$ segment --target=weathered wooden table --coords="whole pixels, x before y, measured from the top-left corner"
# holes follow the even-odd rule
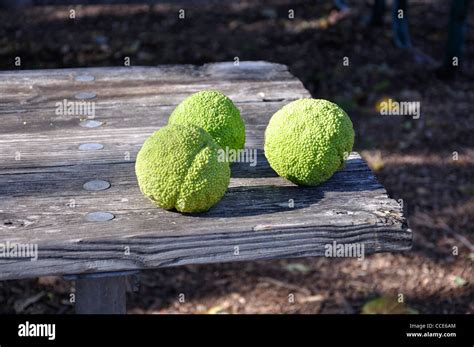
[[[411,235],[399,204],[390,198],[357,153],[352,153],[345,168],[321,186],[312,188],[298,187],[279,177],[269,166],[263,154],[264,130],[272,114],[288,102],[309,95],[300,81],[290,74],[285,66],[264,62],[242,62],[237,66],[230,62],[196,66],[178,66],[99,68],[0,72],[0,252],[0,280],[56,275],[71,275],[76,281],[76,312],[125,313],[125,276],[135,270],[191,264],[324,255],[327,244],[364,244],[365,253],[406,250],[411,246]],[[247,134],[246,147],[259,149],[257,165],[253,167],[246,163],[235,163],[232,167],[232,177],[229,189],[223,199],[207,213],[196,215],[183,215],[154,207],[139,191],[134,172],[134,159],[143,141],[156,129],[165,125],[173,108],[188,95],[204,89],[219,89],[233,100],[244,118]],[[13,247],[38,247],[37,260],[26,253],[13,254]],[[95,114],[77,108],[81,100],[94,107]],[[65,110],[59,104],[76,106]]]

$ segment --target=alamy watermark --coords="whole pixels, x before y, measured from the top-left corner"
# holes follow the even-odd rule
[[[95,118],[95,102],[91,101],[83,101],[85,100],[77,101],[69,101],[68,99],[64,99],[60,102],[56,102],[55,107],[55,114],[62,116],[86,116],[89,118]]]
[[[55,340],[56,325],[53,323],[31,323],[27,320],[26,322],[18,325],[18,337],[45,337],[49,340]]]
[[[414,119],[419,119],[421,115],[420,110],[421,103],[418,101],[397,101],[389,98],[385,99],[379,103],[379,110],[381,115],[393,115],[410,116]]]
[[[38,244],[28,244],[16,243],[7,241],[6,243],[0,243],[0,258],[30,258],[31,261],[35,261],[38,260]]]
[[[350,258],[348,257],[356,258],[361,261],[365,259],[365,247],[363,243],[338,243],[334,240],[333,243],[325,244],[325,257],[331,257]]]
[[[257,164],[257,149],[246,148],[237,150],[230,148],[226,146],[224,149],[218,149],[218,162],[228,162],[249,163],[250,167],[255,167]]]

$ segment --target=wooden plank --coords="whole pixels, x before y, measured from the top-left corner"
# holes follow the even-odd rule
[[[10,84],[28,85],[29,83],[46,85],[52,82],[56,84],[62,82],[67,85],[75,80],[75,76],[93,75],[96,81],[103,80],[122,84],[124,80],[137,81],[151,81],[160,80],[169,84],[185,84],[189,79],[202,81],[217,80],[227,80],[231,81],[238,80],[297,80],[289,71],[286,65],[262,61],[242,61],[237,65],[233,62],[222,62],[207,64],[201,66],[184,64],[178,65],[142,66],[114,67],[71,68],[40,70],[1,71],[0,85],[12,86]]]
[[[59,85],[50,85],[42,87],[33,87],[27,90],[10,87],[0,91],[3,96],[3,101],[12,104],[16,104],[15,109],[10,106],[2,106],[1,111],[8,110],[16,112],[23,112],[29,108],[37,109],[44,106],[54,111],[56,103],[65,100],[75,100],[76,95],[81,92],[93,92],[97,95],[93,100],[101,107],[112,107],[124,104],[132,103],[137,106],[176,105],[186,97],[195,92],[208,89],[216,89],[221,91],[236,102],[271,101],[294,100],[301,95],[298,90],[303,85],[298,81],[271,81],[267,82],[243,80],[245,81],[208,81],[200,83],[192,83],[171,85],[160,83],[160,81],[150,81],[143,85],[138,82],[134,83],[128,82],[119,87],[107,82],[101,84],[95,83],[90,86],[83,85],[72,88],[63,88]],[[285,90],[285,94],[280,93]]]

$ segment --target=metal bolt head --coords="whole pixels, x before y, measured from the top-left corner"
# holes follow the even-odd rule
[[[74,95],[75,98],[80,100],[87,99],[92,99],[96,97],[98,95],[94,92],[80,92]]]
[[[108,212],[99,211],[97,212],[91,212],[86,215],[86,219],[89,221],[94,222],[102,222],[111,220],[115,218],[115,217],[112,213]]]
[[[108,189],[111,185],[108,181],[95,179],[97,180],[92,180],[85,183],[84,183],[83,187],[85,190],[92,191],[99,191]]]
[[[79,146],[79,150],[86,151],[91,151],[100,150],[104,148],[104,145],[99,143],[84,143]]]
[[[95,120],[89,120],[91,119],[82,121],[79,123],[81,127],[90,128],[95,128],[100,126],[104,123],[103,122]]]

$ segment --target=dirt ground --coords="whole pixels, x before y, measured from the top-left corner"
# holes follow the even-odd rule
[[[439,80],[433,70],[443,57],[449,9],[448,1],[411,1],[410,20],[412,38],[417,54],[397,48],[392,44],[389,15],[384,26],[371,28],[365,24],[369,9],[362,1],[354,2],[350,12],[343,15],[332,10],[331,1],[283,1],[279,0],[220,5],[90,6],[75,7],[76,19],[68,19],[69,7],[39,7],[22,10],[17,16],[0,10],[0,69],[14,69],[13,58],[21,55],[24,69],[93,66],[123,65],[123,57],[129,56],[133,65],[179,64],[239,60],[265,60],[287,64],[293,74],[303,81],[314,97],[331,99],[340,104],[351,115],[356,131],[355,150],[360,151],[393,198],[403,200],[414,236],[413,250],[404,253],[371,255],[362,261],[350,259],[309,258],[182,267],[141,272],[139,290],[128,295],[128,312],[136,313],[359,313],[367,302],[380,297],[393,298],[402,293],[406,306],[420,313],[474,313],[473,292],[474,158],[474,87],[474,7],[469,13],[464,65],[451,80]],[[73,307],[69,300],[71,284],[56,276],[37,279],[0,282],[0,313],[73,313]],[[415,119],[405,116],[381,116],[376,109],[377,101],[386,98],[421,102],[421,118]],[[185,20],[178,19],[178,10],[185,8]],[[349,57],[349,67],[342,66],[343,57]],[[294,10],[295,19],[287,19],[290,8]]]

